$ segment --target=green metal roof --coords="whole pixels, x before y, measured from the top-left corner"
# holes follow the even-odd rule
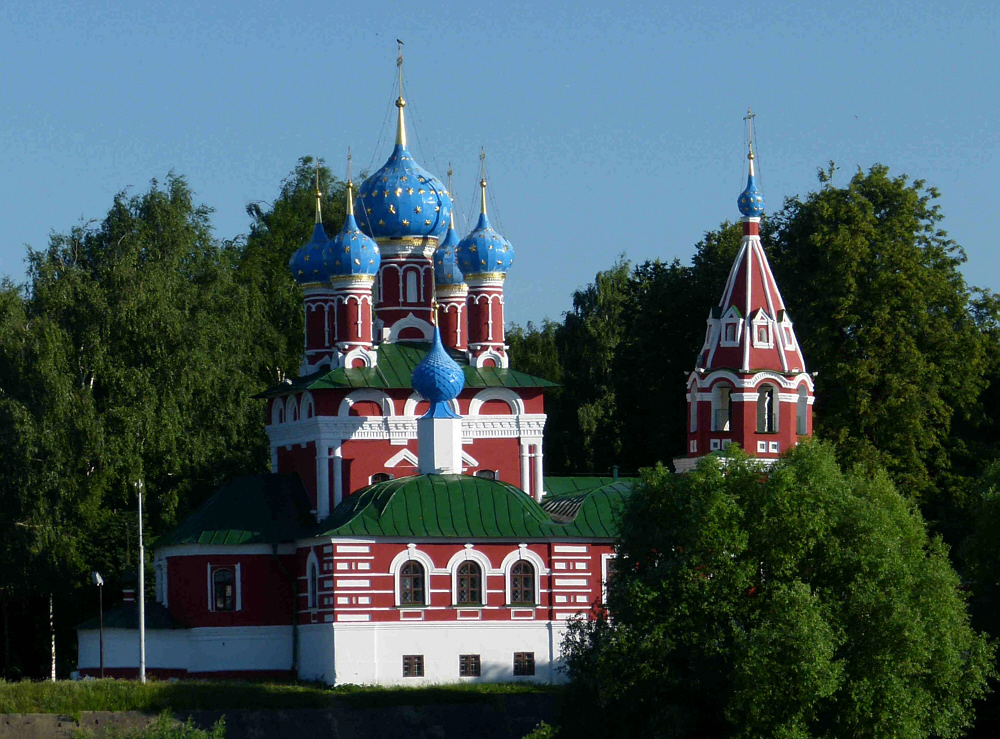
[[[617,516],[622,497],[631,489],[627,482],[609,485],[582,494],[573,517],[564,516],[558,521],[523,491],[506,483],[465,475],[417,475],[377,483],[350,496],[337,507],[329,519],[322,522],[314,536],[456,537],[466,539],[501,538],[614,538],[617,534]]]
[[[297,475],[260,474],[242,476],[232,480],[215,492],[206,502],[175,528],[156,542],[157,547],[185,544],[232,545],[259,543],[277,543],[295,540],[310,524],[308,498]]]
[[[616,478],[612,476],[569,476],[565,477],[545,477],[543,481],[543,488],[546,496],[571,494],[591,490],[620,481],[630,483],[634,482],[639,478],[627,477]]]
[[[271,388],[258,396],[265,398],[292,392],[317,389],[368,388],[384,389],[399,388],[411,388],[411,378],[413,370],[430,350],[431,343],[409,342],[379,344],[377,348],[378,357],[376,366],[371,368],[337,368],[304,376]],[[475,367],[468,364],[465,353],[449,349],[449,355],[463,367],[466,388],[504,387],[509,388],[527,387],[533,388],[558,387],[556,383],[514,370],[494,367]]]

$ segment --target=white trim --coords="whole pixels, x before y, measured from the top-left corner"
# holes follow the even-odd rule
[[[242,588],[241,563],[237,562],[235,566],[235,571],[234,575],[235,581],[235,611],[240,612],[242,609]]]
[[[383,466],[386,468],[393,468],[405,462],[415,468],[418,467],[418,459],[416,455],[408,449],[404,448],[388,459]]]
[[[390,343],[395,343],[399,341],[407,341],[407,339],[400,340],[398,337],[400,332],[404,329],[409,328],[417,328],[422,332],[423,336],[422,341],[430,341],[433,339],[434,329],[431,324],[417,317],[411,312],[405,317],[395,321],[389,329],[386,341]],[[382,306],[388,309],[399,309],[403,306]]]
[[[490,348],[482,352],[471,357],[476,368],[480,368],[488,366],[484,363],[488,360],[492,360],[497,368],[507,368],[509,364],[509,360],[506,354],[500,352],[491,346]],[[473,351],[471,349],[468,354],[473,355]],[[492,322],[492,318],[489,320]]]
[[[474,549],[472,544],[466,544],[462,551],[457,552],[448,562],[447,568],[451,576],[451,603],[457,607],[463,607],[469,609],[486,605],[487,585],[487,577],[491,574],[497,574],[487,556],[481,552]],[[458,566],[467,561],[473,561],[479,565],[482,577],[481,586],[482,591],[480,604],[459,604],[457,590]]]
[[[424,606],[430,605],[430,576],[435,570],[433,561],[428,554],[417,549],[415,544],[408,544],[406,549],[395,556],[390,565],[389,570],[393,576],[394,602],[397,607],[420,607],[419,605],[409,604],[402,604],[400,598],[400,571],[403,565],[412,560],[419,562],[424,568],[424,574],[425,580],[424,584],[425,600]]]
[[[551,573],[545,568],[544,562],[541,557],[531,550],[524,544],[520,544],[517,548],[506,556],[501,565],[501,569],[504,575],[505,601],[507,605],[511,605],[511,570],[516,562],[523,559],[531,563],[535,569],[535,583],[534,605],[538,606],[540,602],[540,578]]]
[[[370,368],[377,366],[377,351],[368,347],[368,342],[361,346],[356,346],[345,353],[342,351],[348,346],[347,342],[341,342],[338,346],[338,366],[348,368],[353,366],[354,360],[359,359],[363,361],[363,367]]]
[[[416,410],[417,404],[426,400],[418,392],[414,392],[405,400],[402,416],[407,417],[417,417]],[[458,415],[462,415],[458,404],[457,399],[450,399],[447,404],[450,409]]]
[[[310,552],[307,558],[306,569],[307,599],[307,610],[311,611],[317,609],[319,605],[320,573],[319,560],[313,548],[310,548]],[[313,588],[313,580],[310,576],[310,567],[316,567],[316,576],[315,581],[316,587],[314,592]]]
[[[474,396],[470,402],[468,416],[481,416],[480,412],[482,407],[485,402],[493,400],[498,400],[506,402],[510,410],[511,415],[522,415],[526,412],[523,400],[512,390],[508,388],[498,387],[490,387],[480,391]]]
[[[395,415],[392,401],[387,394],[380,390],[368,388],[364,388],[351,391],[342,401],[338,409],[338,417],[348,417],[350,414],[350,408],[357,402],[373,402],[378,403],[382,411],[382,417],[390,417]]]
[[[271,555],[274,551],[271,544],[216,545],[184,544],[183,545],[167,546],[155,550],[155,557],[165,559],[170,557],[191,555],[202,556],[210,556]],[[278,544],[278,554],[295,554],[297,547],[296,543]]]
[[[316,406],[311,392],[307,390],[302,395],[300,403],[300,419],[308,420],[308,419],[316,416]],[[307,412],[311,410],[311,413]]]

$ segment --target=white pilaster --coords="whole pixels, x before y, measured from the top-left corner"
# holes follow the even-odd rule
[[[279,469],[278,454],[278,446],[271,446],[271,465],[270,469],[272,473],[278,473]]]
[[[530,485],[530,469],[529,444],[522,438],[520,445],[520,479],[521,489],[530,495],[531,494]]]
[[[341,440],[338,440],[336,444],[332,447],[333,467],[333,505],[335,509],[343,499],[342,451]]]
[[[541,441],[535,447],[536,451],[534,457],[535,458],[534,481],[534,499],[540,503],[544,493],[543,476],[543,455]]]
[[[462,442],[462,419],[458,417],[453,418],[425,416],[417,420],[418,450],[418,468],[420,474],[462,474],[461,446]]]

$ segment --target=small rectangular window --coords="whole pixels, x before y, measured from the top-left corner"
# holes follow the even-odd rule
[[[514,668],[513,672],[514,676],[533,676],[535,672],[534,652],[519,652],[514,654]]]
[[[724,326],[724,341],[729,342],[737,342],[737,325],[734,323],[726,323]]]
[[[498,479],[496,470],[483,469],[477,470],[473,475],[480,478],[494,481]]]
[[[459,673],[460,677],[481,677],[481,659],[479,654],[459,655]]]
[[[403,677],[424,677],[424,660],[423,655],[403,655]]]

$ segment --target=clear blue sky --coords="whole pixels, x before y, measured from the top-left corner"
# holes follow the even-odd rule
[[[485,145],[499,224],[517,252],[508,280],[508,317],[519,322],[558,317],[571,306],[571,293],[624,252],[631,260],[689,258],[701,233],[738,216],[735,201],[744,183],[743,116],[749,104],[758,114],[759,156],[764,192],[770,207],[816,186],[815,170],[832,158],[841,184],[858,168],[880,162],[940,188],[946,230],[969,251],[969,282],[1000,291],[1000,250],[996,249],[1000,92],[1000,6],[992,2],[639,3],[519,4],[444,1],[406,4],[227,0],[8,2],[0,4],[0,273],[24,279],[24,245],[44,246],[51,231],[64,232],[81,220],[104,217],[115,191],[128,187],[141,191],[171,170],[186,176],[201,201],[216,209],[213,221],[220,239],[247,231],[246,201],[272,201],[284,176],[302,155],[319,155],[341,176],[348,145],[360,167],[381,165],[392,139],[375,148],[391,101],[397,36],[404,39],[412,148],[420,163],[443,178],[451,160],[460,214],[474,207],[479,147]]]

